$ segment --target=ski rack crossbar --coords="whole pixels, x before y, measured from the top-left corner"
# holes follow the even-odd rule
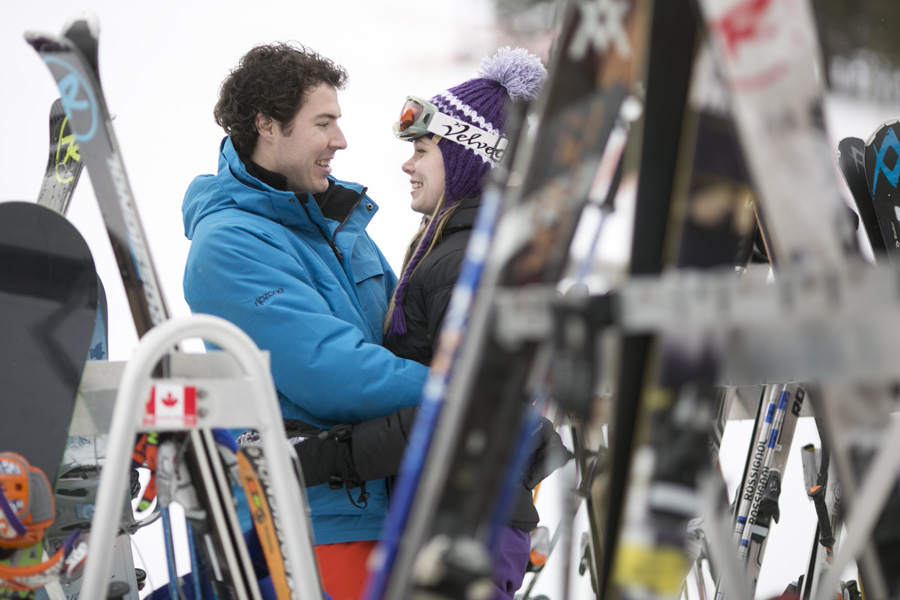
[[[537,286],[527,291],[500,291],[497,330],[502,330],[504,342],[512,345],[529,340],[548,339],[557,323],[547,316],[555,305],[570,303],[589,314],[591,326],[600,329],[612,327],[626,333],[661,333],[701,352],[713,350],[723,358],[720,385],[739,386],[778,382],[881,381],[900,378],[900,364],[895,360],[896,332],[900,327],[900,272],[884,267],[846,272],[790,272],[783,270],[775,284],[736,279],[730,270],[717,273],[671,272],[663,275],[634,277],[607,295],[575,299],[561,298],[553,288]]]
[[[266,355],[260,351],[246,334],[230,322],[210,315],[195,315],[167,321],[156,326],[145,335],[122,373],[111,421],[107,458],[98,488],[96,507],[91,527],[91,545],[95,548],[111,547],[115,538],[117,523],[105,515],[115,514],[125,500],[126,487],[118,484],[127,474],[135,435],[140,431],[167,429],[158,425],[143,426],[144,407],[153,383],[151,376],[157,363],[172,352],[175,345],[188,338],[200,338],[212,343],[234,357],[244,372],[236,380],[249,388],[249,394],[241,397],[205,393],[205,402],[219,405],[198,423],[203,427],[228,426],[233,419],[226,416],[233,408],[248,417],[241,426],[257,428],[272,475],[271,484],[277,505],[294,509],[279,511],[284,531],[291,532],[283,541],[286,557],[298,587],[295,597],[301,600],[323,600],[322,589],[312,543],[312,536],[305,496],[298,483],[286,444],[287,439]],[[89,553],[85,569],[82,596],[86,598],[104,598],[111,557],[101,552]],[[201,387],[203,380],[186,380],[182,382]],[[248,412],[234,405],[239,402],[243,406],[252,404],[253,410]],[[222,414],[221,423],[215,423],[211,415]],[[181,383],[176,379],[169,378],[168,383]]]

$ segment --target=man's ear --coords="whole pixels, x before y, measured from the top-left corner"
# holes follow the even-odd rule
[[[273,137],[276,124],[273,119],[261,113],[257,113],[255,121],[256,128],[259,135],[267,139],[271,139]]]

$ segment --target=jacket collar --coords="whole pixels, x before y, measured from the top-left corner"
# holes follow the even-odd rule
[[[252,165],[249,170],[235,149],[230,137],[225,137],[221,145],[218,180],[240,208],[292,227],[308,228],[311,224],[326,229],[333,229],[336,225],[349,230],[364,230],[378,206],[365,195],[365,188],[358,184],[338,180],[329,175],[329,190],[318,195],[319,200],[309,193],[297,194],[277,187],[285,187],[283,176],[265,169],[247,160],[247,164]],[[363,211],[353,210],[360,203],[372,208]],[[325,208],[325,215],[320,207],[320,201]]]

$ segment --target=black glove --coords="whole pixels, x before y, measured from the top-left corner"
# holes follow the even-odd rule
[[[352,426],[341,424],[295,444],[294,448],[299,458],[306,486],[310,487],[327,483],[333,489],[345,488],[352,503],[359,507],[364,508],[369,495],[366,491],[364,482],[357,474],[353,464],[351,442]],[[350,490],[357,487],[362,488],[356,501],[350,494]]]

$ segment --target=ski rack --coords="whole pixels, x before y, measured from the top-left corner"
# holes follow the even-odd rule
[[[508,344],[551,337],[555,327],[564,327],[550,316],[553,308],[568,304],[567,312],[582,311],[586,327],[596,331],[612,327],[624,333],[663,333],[676,339],[716,348],[724,359],[721,386],[749,386],[764,383],[803,381],[874,381],[900,378],[900,363],[894,360],[896,340],[893,334],[900,326],[900,271],[883,267],[843,272],[832,271],[792,273],[784,271],[775,283],[736,279],[730,271],[714,273],[672,271],[659,277],[634,277],[606,295],[577,299],[562,298],[552,287],[535,286],[527,292],[499,292],[496,327]]]
[[[109,432],[106,461],[100,479],[91,531],[91,545],[95,548],[111,547],[116,536],[117,521],[105,517],[115,513],[125,500],[126,487],[117,484],[127,477],[135,434],[145,431],[197,430],[208,435],[212,428],[254,428],[258,430],[272,477],[271,484],[277,505],[297,509],[279,511],[284,531],[291,532],[282,542],[287,561],[298,585],[295,596],[303,600],[321,600],[323,596],[314,552],[306,499],[285,444],[287,438],[270,373],[267,354],[260,351],[246,334],[230,322],[210,315],[194,315],[167,321],[153,328],[141,340],[132,358],[122,368],[120,363],[88,363],[72,428],[80,434]],[[145,424],[147,401],[151,387],[162,384],[196,389],[196,420],[173,424]],[[103,598],[112,556],[96,552],[88,555],[81,595],[86,598]],[[188,338],[201,338],[215,345],[223,351],[188,355],[173,350],[177,344]],[[163,359],[169,359],[171,370],[166,380],[152,378],[156,365]],[[111,422],[105,420],[112,390],[116,390]],[[121,368],[121,377],[116,388],[115,382]]]
[[[738,386],[808,381],[816,384],[816,405],[793,403],[788,409],[796,416],[817,416],[827,423],[840,423],[848,417],[839,410],[855,383],[873,387],[900,379],[900,364],[894,360],[895,332],[900,325],[900,269],[857,265],[852,270],[781,270],[774,283],[755,279],[736,279],[730,269],[719,272],[670,271],[660,276],[633,277],[608,294],[577,298],[561,297],[552,286],[535,286],[524,292],[499,291],[496,327],[508,344],[554,337],[565,344],[567,339],[558,333],[572,324],[566,320],[580,313],[580,337],[598,339],[603,333],[660,333],[698,351],[713,349],[722,359],[723,386],[738,392]],[[846,441],[836,440],[833,449],[838,481],[852,481],[842,489],[847,501],[857,500],[845,521],[848,533],[823,579],[807,584],[816,588],[815,598],[823,598],[836,584],[841,571],[854,559],[871,565],[874,551],[867,546],[877,518],[900,471],[900,423],[893,421],[881,433],[883,441],[862,483],[849,479]],[[887,397],[873,409],[872,421],[899,409]],[[871,579],[870,583],[884,589],[884,582]]]

